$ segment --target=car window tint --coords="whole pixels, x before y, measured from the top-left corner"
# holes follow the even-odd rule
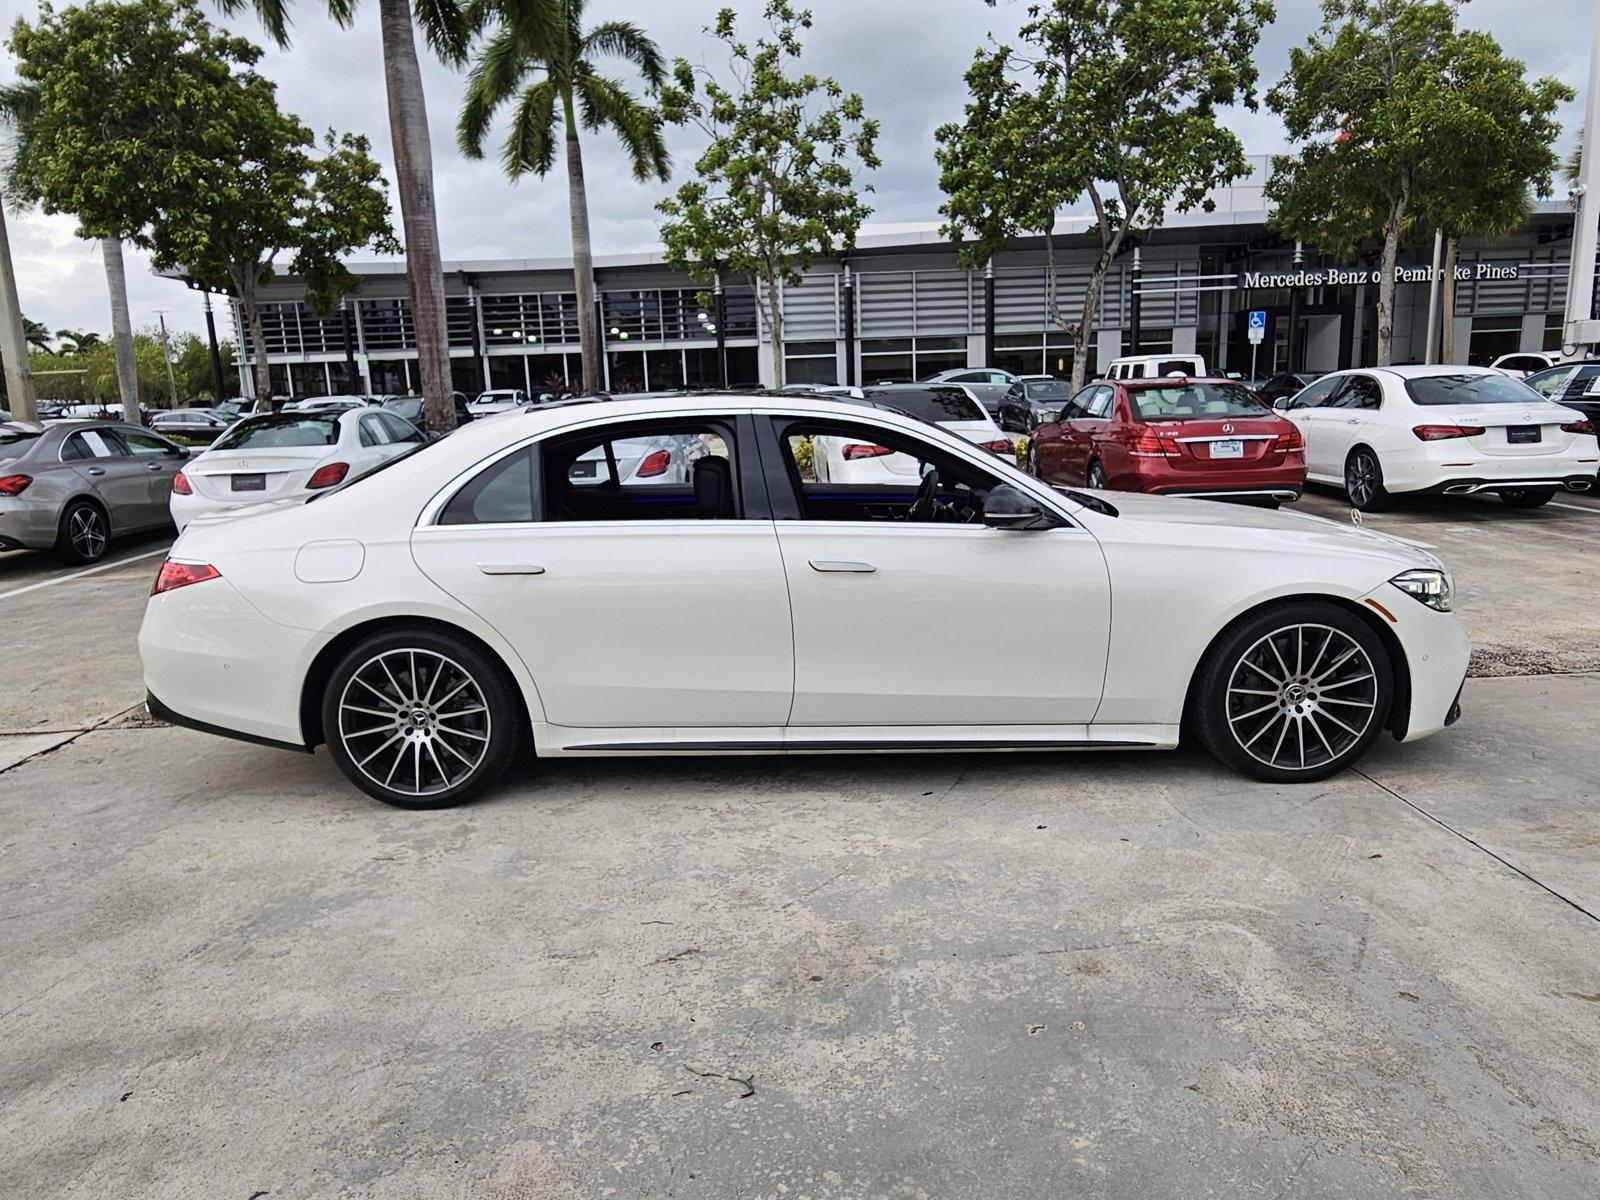
[[[84,430],[72,434],[63,445],[61,457],[64,461],[84,459],[102,459],[126,456],[129,452],[105,432],[98,430]]]
[[[213,450],[263,449],[333,445],[338,442],[339,424],[335,417],[320,417],[287,412],[251,417],[237,423],[214,444]]]
[[[1292,407],[1298,409],[1314,408],[1326,406],[1329,398],[1344,380],[1344,376],[1320,379],[1303,390],[1293,399]]]
[[[1541,372],[1524,380],[1525,384],[1546,397],[1556,397],[1563,393],[1570,384],[1577,378],[1580,368],[1575,364]]]
[[[721,422],[673,420],[608,426],[543,442],[539,470],[544,490],[544,516],[550,521],[590,521],[700,519],[736,519],[740,508],[736,473],[737,459],[731,427]]]
[[[359,431],[361,446],[372,447],[388,444],[394,440],[387,426],[374,413],[360,417]]]
[[[798,486],[801,520],[834,522],[905,521],[927,470],[937,473],[934,496],[941,508],[934,514],[919,519],[951,523],[981,524],[983,499],[1002,480],[941,449],[898,431],[841,422],[793,422],[785,428],[781,442],[791,480]]]
[[[499,523],[525,523],[535,520],[535,490],[532,448],[508,456],[482,471],[461,488],[446,505],[437,522],[444,525]]]
[[[1090,418],[1101,419],[1109,418],[1111,411],[1114,394],[1113,388],[1103,385],[1095,389],[1087,407],[1087,414]]]
[[[391,442],[400,443],[418,443],[426,440],[421,432],[412,424],[391,413],[377,414],[377,419],[381,421],[389,433]]]
[[[1421,376],[1405,380],[1405,386],[1413,402],[1421,406],[1473,405],[1487,404],[1528,404],[1539,396],[1524,383],[1497,372],[1473,373],[1463,372]]]
[[[175,451],[176,447],[160,438],[146,433],[129,430],[119,430],[118,435],[133,455],[143,457],[167,456]]]

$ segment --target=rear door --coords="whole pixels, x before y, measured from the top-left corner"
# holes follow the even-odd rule
[[[108,511],[113,532],[131,528],[141,528],[151,524],[148,473],[110,429],[106,428],[77,430],[63,442],[60,453],[63,463],[70,463],[88,488],[100,499]]]

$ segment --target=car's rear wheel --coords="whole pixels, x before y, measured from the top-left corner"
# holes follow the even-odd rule
[[[1363,512],[1378,512],[1389,508],[1392,502],[1391,496],[1384,486],[1382,468],[1375,452],[1366,447],[1358,447],[1347,459],[1345,470],[1345,490],[1352,506]]]
[[[1106,475],[1102,464],[1097,459],[1089,464],[1086,475],[1086,486],[1095,489],[1105,489],[1108,485]]]
[[[68,504],[60,519],[54,552],[59,561],[69,565],[81,565],[95,563],[104,557],[109,544],[109,525],[104,511],[95,503],[85,500],[79,500]]]
[[[1037,478],[1042,478],[1036,445],[1034,439],[1030,438],[1026,456],[1027,470],[1029,474]]]
[[[1357,760],[1388,722],[1393,693],[1393,674],[1389,656],[1380,638],[1357,616],[1330,602],[1300,601],[1271,608],[1241,623],[1213,647],[1201,665],[1194,692],[1193,726],[1206,748],[1217,758],[1255,779],[1272,782],[1314,781],[1333,775]]]
[[[363,640],[338,661],[327,684],[322,705],[323,731],[331,757],[350,780],[374,797],[400,808],[437,808],[468,801],[493,783],[507,768],[522,738],[521,700],[502,666],[464,638],[415,626],[388,631]]]
[[[1543,506],[1553,499],[1556,489],[1545,487],[1504,489],[1499,493],[1502,501],[1507,507],[1527,509]]]

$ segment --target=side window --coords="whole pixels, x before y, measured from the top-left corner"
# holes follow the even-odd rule
[[[437,523],[443,525],[498,523],[525,523],[534,521],[536,492],[533,468],[534,451],[530,448],[507,456],[479,473],[453,496],[439,516]]]
[[[164,457],[174,453],[177,447],[163,439],[147,433],[130,430],[119,430],[117,435],[135,457]]]
[[[1060,413],[1059,420],[1064,421],[1083,418],[1088,415],[1089,406],[1097,389],[1092,386],[1081,388],[1064,407]]]
[[[543,487],[544,519],[552,521],[598,521],[700,519],[738,519],[740,512],[735,441],[731,423],[680,418],[639,424],[612,425],[542,442],[539,469]]]
[[[393,440],[390,436],[388,430],[378,419],[376,415],[369,414],[360,418],[359,427],[360,444],[364,447],[374,447],[386,444]]]
[[[976,466],[902,432],[835,421],[817,422],[798,420],[779,427],[780,445],[799,500],[799,519],[811,521],[981,524],[984,498],[1001,480]]]
[[[63,444],[60,457],[64,461],[91,459],[104,459],[127,456],[128,451],[107,432],[99,430],[82,430],[71,435]]]
[[[1087,407],[1087,415],[1092,418],[1099,419],[1106,419],[1110,418],[1114,395],[1114,391],[1111,387],[1103,385],[1095,389],[1092,397]]]
[[[1548,372],[1538,378],[1525,380],[1528,386],[1548,398],[1552,398],[1564,393],[1570,383],[1574,382],[1580,368],[1575,365]]]
[[[1340,391],[1329,406],[1340,409],[1375,410],[1381,406],[1381,388],[1377,380],[1369,376],[1357,375],[1349,377],[1346,387]]]
[[[1333,393],[1344,381],[1344,377],[1332,377],[1316,381],[1301,391],[1294,399],[1291,407],[1295,409],[1305,409],[1325,407]]]
[[[382,422],[388,432],[390,442],[412,444],[425,442],[425,436],[411,423],[393,414],[377,414],[375,418]]]

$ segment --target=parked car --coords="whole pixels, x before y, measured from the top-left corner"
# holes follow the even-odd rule
[[[992,417],[998,417],[1000,401],[1019,376],[1009,371],[995,368],[959,368],[939,372],[920,381],[925,384],[950,383],[966,386]]]
[[[1508,507],[1529,508],[1547,503],[1558,490],[1588,491],[1595,482],[1600,460],[1592,423],[1580,412],[1554,403],[1495,368],[1437,365],[1339,371],[1321,378],[1289,400],[1278,402],[1281,411],[1299,427],[1305,440],[1308,479],[1343,486],[1353,506],[1364,511],[1382,511],[1397,494],[1465,494],[1494,491]]]
[[[1084,388],[1064,406],[1057,420],[1035,429],[1028,447],[1028,469],[1046,482],[1181,496],[1284,502],[1299,499],[1305,480],[1304,442],[1294,424],[1278,415],[1247,388],[1224,379],[1201,380],[1152,378],[1097,382]]]
[[[1470,648],[1452,608],[1452,581],[1439,560],[1414,544],[1299,515],[1142,496],[1056,490],[938,425],[858,404],[780,396],[713,396],[545,407],[514,419],[481,422],[307,504],[279,505],[245,522],[190,524],[162,566],[138,636],[150,711],[160,719],[303,751],[323,743],[349,780],[378,799],[413,808],[461,802],[488,787],[530,739],[537,756],[1172,747],[1186,716],[1202,744],[1245,775],[1282,784],[1324,778],[1355,762],[1383,731],[1409,742],[1455,721]],[[570,465],[623,430],[632,438],[700,436],[721,446],[696,461],[689,482],[611,489],[574,485]],[[912,480],[860,485],[803,481],[795,454],[819,434],[892,447],[923,464]],[[1003,595],[1010,627],[1027,630],[1025,654],[976,653],[950,641]]]
[[[1600,429],[1600,361],[1581,361],[1563,364],[1530,375],[1521,381],[1547,399],[1582,413]]]
[[[1169,353],[1164,354],[1124,356],[1113,359],[1105,371],[1105,378],[1117,380],[1171,376],[1201,378],[1207,375],[1205,360],[1202,355]]]
[[[1014,457],[1013,445],[967,387],[956,385],[927,386],[918,384],[862,389],[862,399],[876,407],[884,407],[946,429],[994,453]],[[818,436],[813,441],[813,472],[816,480],[857,483],[915,481],[920,464],[915,458],[882,445],[856,442],[846,437]]]
[[[1054,420],[1063,405],[1072,397],[1070,382],[1044,375],[1018,376],[1000,402],[997,421],[1002,430],[1030,434],[1038,424]]]
[[[197,518],[223,515],[272,502],[295,501],[336,486],[426,442],[421,431],[394,414],[363,408],[351,408],[340,411],[288,411],[251,416],[238,422],[179,473],[172,486],[171,515],[180,532]]]
[[[385,410],[396,414],[419,428],[423,428],[425,424],[423,413],[423,397],[387,396],[381,402],[381,407]],[[473,419],[466,396],[460,392],[452,392],[457,426],[464,425]]]
[[[1279,399],[1291,397],[1322,376],[1323,372],[1284,372],[1256,381],[1242,381],[1245,386],[1249,387],[1269,405]]]
[[[1491,363],[1491,367],[1515,378],[1521,379],[1560,363],[1561,356],[1559,352],[1540,352],[1520,352],[1503,355],[1497,358]]]
[[[183,408],[151,414],[150,428],[167,435],[211,439],[220,434],[231,424],[231,420],[209,409],[197,408]]]
[[[121,423],[64,421],[43,425],[11,424],[0,428],[0,549],[52,550],[64,564],[87,564],[101,560],[114,537],[169,525],[168,495],[189,451],[152,431]]]
[[[367,397],[355,395],[328,395],[326,396],[307,396],[284,404],[277,412],[339,412],[375,406]]]
[[[482,392],[467,406],[473,416],[477,417],[515,410],[530,401],[527,393],[521,389],[495,389]]]

